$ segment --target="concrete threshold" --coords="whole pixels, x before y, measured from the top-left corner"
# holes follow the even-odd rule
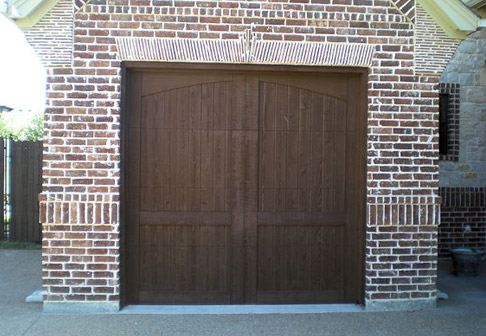
[[[337,313],[363,312],[364,308],[360,305],[348,304],[293,304],[291,305],[130,305],[123,308],[118,314],[151,315],[221,315],[268,314],[306,314]]]

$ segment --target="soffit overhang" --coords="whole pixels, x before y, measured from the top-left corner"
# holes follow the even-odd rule
[[[448,35],[453,38],[463,39],[470,33],[475,31],[484,24],[483,20],[477,15],[461,1],[457,0],[416,0]]]
[[[20,28],[27,29],[32,28],[36,24],[50,11],[57,5],[60,0],[11,0],[3,3],[0,7],[0,12],[15,22]]]

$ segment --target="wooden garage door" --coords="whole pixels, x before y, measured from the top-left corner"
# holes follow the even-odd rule
[[[127,128],[126,200],[127,252],[127,298],[129,303],[286,303],[355,302],[361,298],[360,224],[362,226],[364,172],[362,166],[363,142],[358,132],[360,85],[359,76],[325,74],[222,71],[138,71],[130,72],[126,118]]]

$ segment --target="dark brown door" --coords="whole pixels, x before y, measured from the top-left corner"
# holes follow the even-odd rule
[[[360,85],[359,76],[315,74],[277,74],[269,72],[191,71],[131,71],[129,78],[127,121],[126,210],[127,234],[127,298],[129,303],[272,303],[353,302],[359,300],[361,293],[359,249],[364,175],[361,159],[363,143],[358,131]]]

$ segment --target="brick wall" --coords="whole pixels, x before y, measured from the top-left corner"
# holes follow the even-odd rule
[[[72,57],[73,27],[73,0],[60,0],[43,18],[32,27],[25,30],[25,35],[28,42],[33,47],[42,63],[46,67],[51,67],[66,66],[71,64]]]
[[[449,37],[446,33],[425,10],[419,3],[416,7],[416,71],[425,75],[440,76],[446,67],[449,61],[454,54],[461,41],[462,40]]]
[[[47,302],[60,300],[65,301],[119,301],[119,283],[118,279],[119,257],[118,204],[105,195],[99,194],[72,194],[58,195],[54,198],[42,194],[40,198],[41,210],[41,221],[43,225],[43,272],[44,286],[50,288],[45,298]]]
[[[74,51],[72,68],[52,69],[49,78],[49,105],[46,124],[44,175],[44,190],[41,196],[44,225],[44,288],[47,294],[45,303],[49,308],[61,304],[85,304],[91,301],[111,310],[120,302],[119,239],[120,223],[116,214],[119,200],[120,151],[119,147],[121,74],[115,39],[121,36],[234,39],[251,27],[257,39],[339,43],[361,43],[373,45],[375,49],[373,64],[369,71],[368,102],[367,205],[365,279],[365,300],[369,309],[424,307],[435,304],[437,233],[438,142],[437,137],[438,94],[436,77],[419,76],[415,69],[413,9],[406,8],[413,1],[363,0],[241,1],[124,0],[94,0],[80,8],[74,19]],[[111,216],[101,215],[102,209],[111,209]],[[103,259],[108,261],[105,269]]]
[[[441,216],[441,222],[439,228],[439,257],[450,257],[450,248],[466,246],[486,249],[486,187],[444,187],[440,189],[440,196],[442,197]]]

